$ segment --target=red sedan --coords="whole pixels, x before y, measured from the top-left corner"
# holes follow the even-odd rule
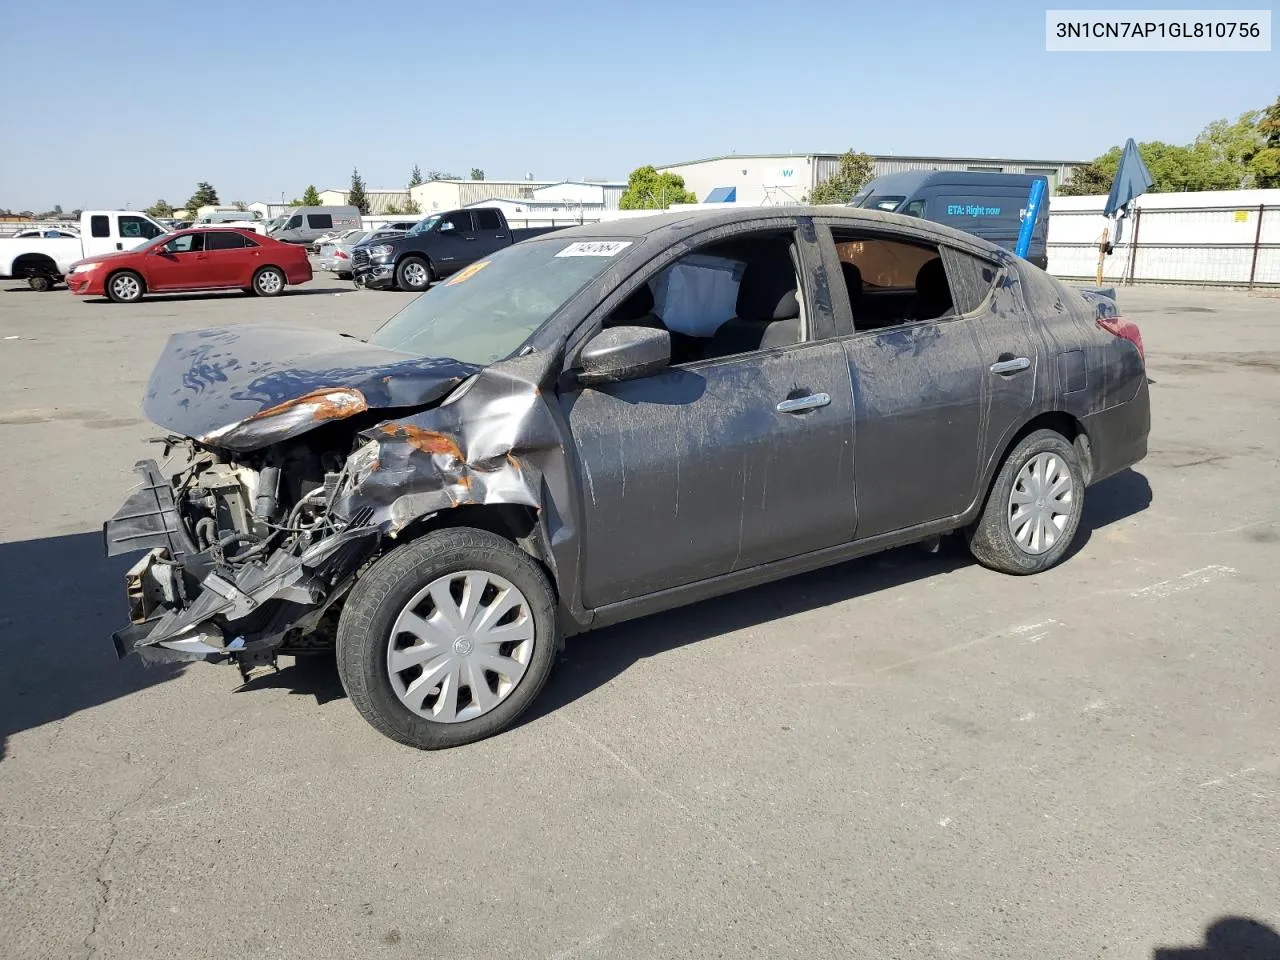
[[[313,279],[312,269],[303,246],[282,243],[248,230],[229,229],[193,229],[162,235],[135,249],[82,259],[73,264],[65,280],[73,295],[106,296],[118,303],[134,302],[151,293],[237,288],[262,296],[277,296],[287,284],[298,285]]]

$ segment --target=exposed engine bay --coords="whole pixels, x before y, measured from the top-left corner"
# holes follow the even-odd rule
[[[335,437],[331,431],[321,431],[327,444],[316,444],[313,437],[273,445],[260,452],[231,456],[189,438],[165,438],[166,456],[179,463],[178,470],[165,476],[153,460],[136,465],[145,482],[106,528],[108,553],[122,552],[165,539],[128,572],[126,585],[133,627],[116,635],[120,652],[147,653],[147,646],[125,647],[145,625],[147,640],[194,659],[221,659],[234,654],[244,669],[261,660],[262,651],[297,652],[330,646],[333,634],[317,630],[324,615],[341,598],[355,568],[375,552],[381,533],[367,524],[374,514],[369,507],[344,516],[333,508],[338,495],[351,481],[349,453],[358,440],[349,429]],[[234,636],[196,618],[237,623]],[[315,607],[305,617],[290,616],[298,604]]]

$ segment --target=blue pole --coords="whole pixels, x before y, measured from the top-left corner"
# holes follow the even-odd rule
[[[1026,215],[1021,225],[1020,232],[1015,251],[1018,256],[1025,258],[1028,253],[1038,214],[1045,192],[1046,181],[1042,178],[1037,178],[1033,182],[1029,196]]]

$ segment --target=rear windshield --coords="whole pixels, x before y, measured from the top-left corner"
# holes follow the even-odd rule
[[[506,248],[463,269],[417,298],[375,332],[369,342],[404,352],[486,365],[514,354],[529,336],[638,241],[634,240],[575,241],[548,238],[530,240]]]

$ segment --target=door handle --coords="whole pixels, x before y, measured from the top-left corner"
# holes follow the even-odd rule
[[[1032,363],[1028,357],[1017,357],[1011,359],[998,361],[990,366],[990,372],[1001,375],[1008,375],[1028,369]]]
[[[796,413],[829,405],[831,398],[827,393],[816,393],[781,401],[775,406],[778,413]]]

